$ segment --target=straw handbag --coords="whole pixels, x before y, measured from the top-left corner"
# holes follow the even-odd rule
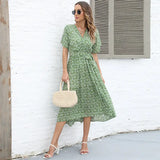
[[[60,86],[60,90],[54,93],[53,96],[53,104],[54,104],[58,107],[73,107],[76,103],[77,105],[78,99],[76,92],[77,91],[71,90],[70,91],[70,87],[69,80],[67,80],[67,84],[68,90],[62,90],[62,82],[63,82],[61,79]]]

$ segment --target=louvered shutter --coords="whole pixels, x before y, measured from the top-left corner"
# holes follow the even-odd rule
[[[102,43],[101,51],[98,56],[101,58],[139,58],[141,57],[146,58],[150,58],[150,0],[91,0],[91,5],[94,16],[95,24],[99,30]]]
[[[99,53],[104,54],[108,54],[108,50],[109,52],[108,47],[109,49],[108,45],[109,47],[108,41],[109,43],[108,36],[108,14],[109,16],[108,11],[108,0],[95,0],[95,24],[99,31],[101,40],[102,42],[101,52]]]

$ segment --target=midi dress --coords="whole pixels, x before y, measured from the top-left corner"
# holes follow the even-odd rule
[[[92,54],[99,53],[101,46],[101,41],[99,32],[97,28],[95,34],[95,43],[92,43],[87,29],[82,37],[76,25],[74,24],[67,24],[64,28],[62,36],[61,41],[62,46],[68,49],[69,56],[67,64],[67,69],[69,77],[70,90],[75,90],[77,94],[78,98],[78,102],[74,107],[66,108],[60,108],[57,117],[57,122],[66,121],[67,125],[72,126],[76,122],[83,122],[83,117],[91,117],[91,122],[100,121],[104,122],[113,118],[117,116],[114,107],[113,102],[107,89],[101,77],[101,75],[97,65],[94,59]],[[67,83],[63,82],[62,90],[67,90]]]

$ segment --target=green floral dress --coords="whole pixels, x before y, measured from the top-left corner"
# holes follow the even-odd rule
[[[100,52],[101,41],[98,29],[95,31],[96,40],[94,44],[91,42],[88,30],[86,29],[83,38],[75,24],[67,24],[64,29],[61,41],[62,45],[68,49],[69,56],[67,65],[67,69],[69,76],[70,90],[76,90],[78,98],[78,103],[74,107],[68,108],[59,108],[59,112],[57,118],[57,122],[64,121],[71,127],[76,121],[82,123],[84,117],[91,117],[91,122],[98,121],[106,121],[115,117],[116,115],[111,98],[105,85],[102,79],[97,65],[94,59],[92,54]],[[67,84],[65,81],[63,84],[63,90],[67,90]]]

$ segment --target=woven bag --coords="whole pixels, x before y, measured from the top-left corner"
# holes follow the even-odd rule
[[[62,82],[63,82],[61,79],[60,86],[60,90],[54,93],[53,96],[53,104],[57,106],[58,107],[74,107],[75,103],[76,105],[78,101],[78,98],[75,90],[70,90],[70,87],[69,80],[67,80],[67,84],[68,90],[62,90]]]

